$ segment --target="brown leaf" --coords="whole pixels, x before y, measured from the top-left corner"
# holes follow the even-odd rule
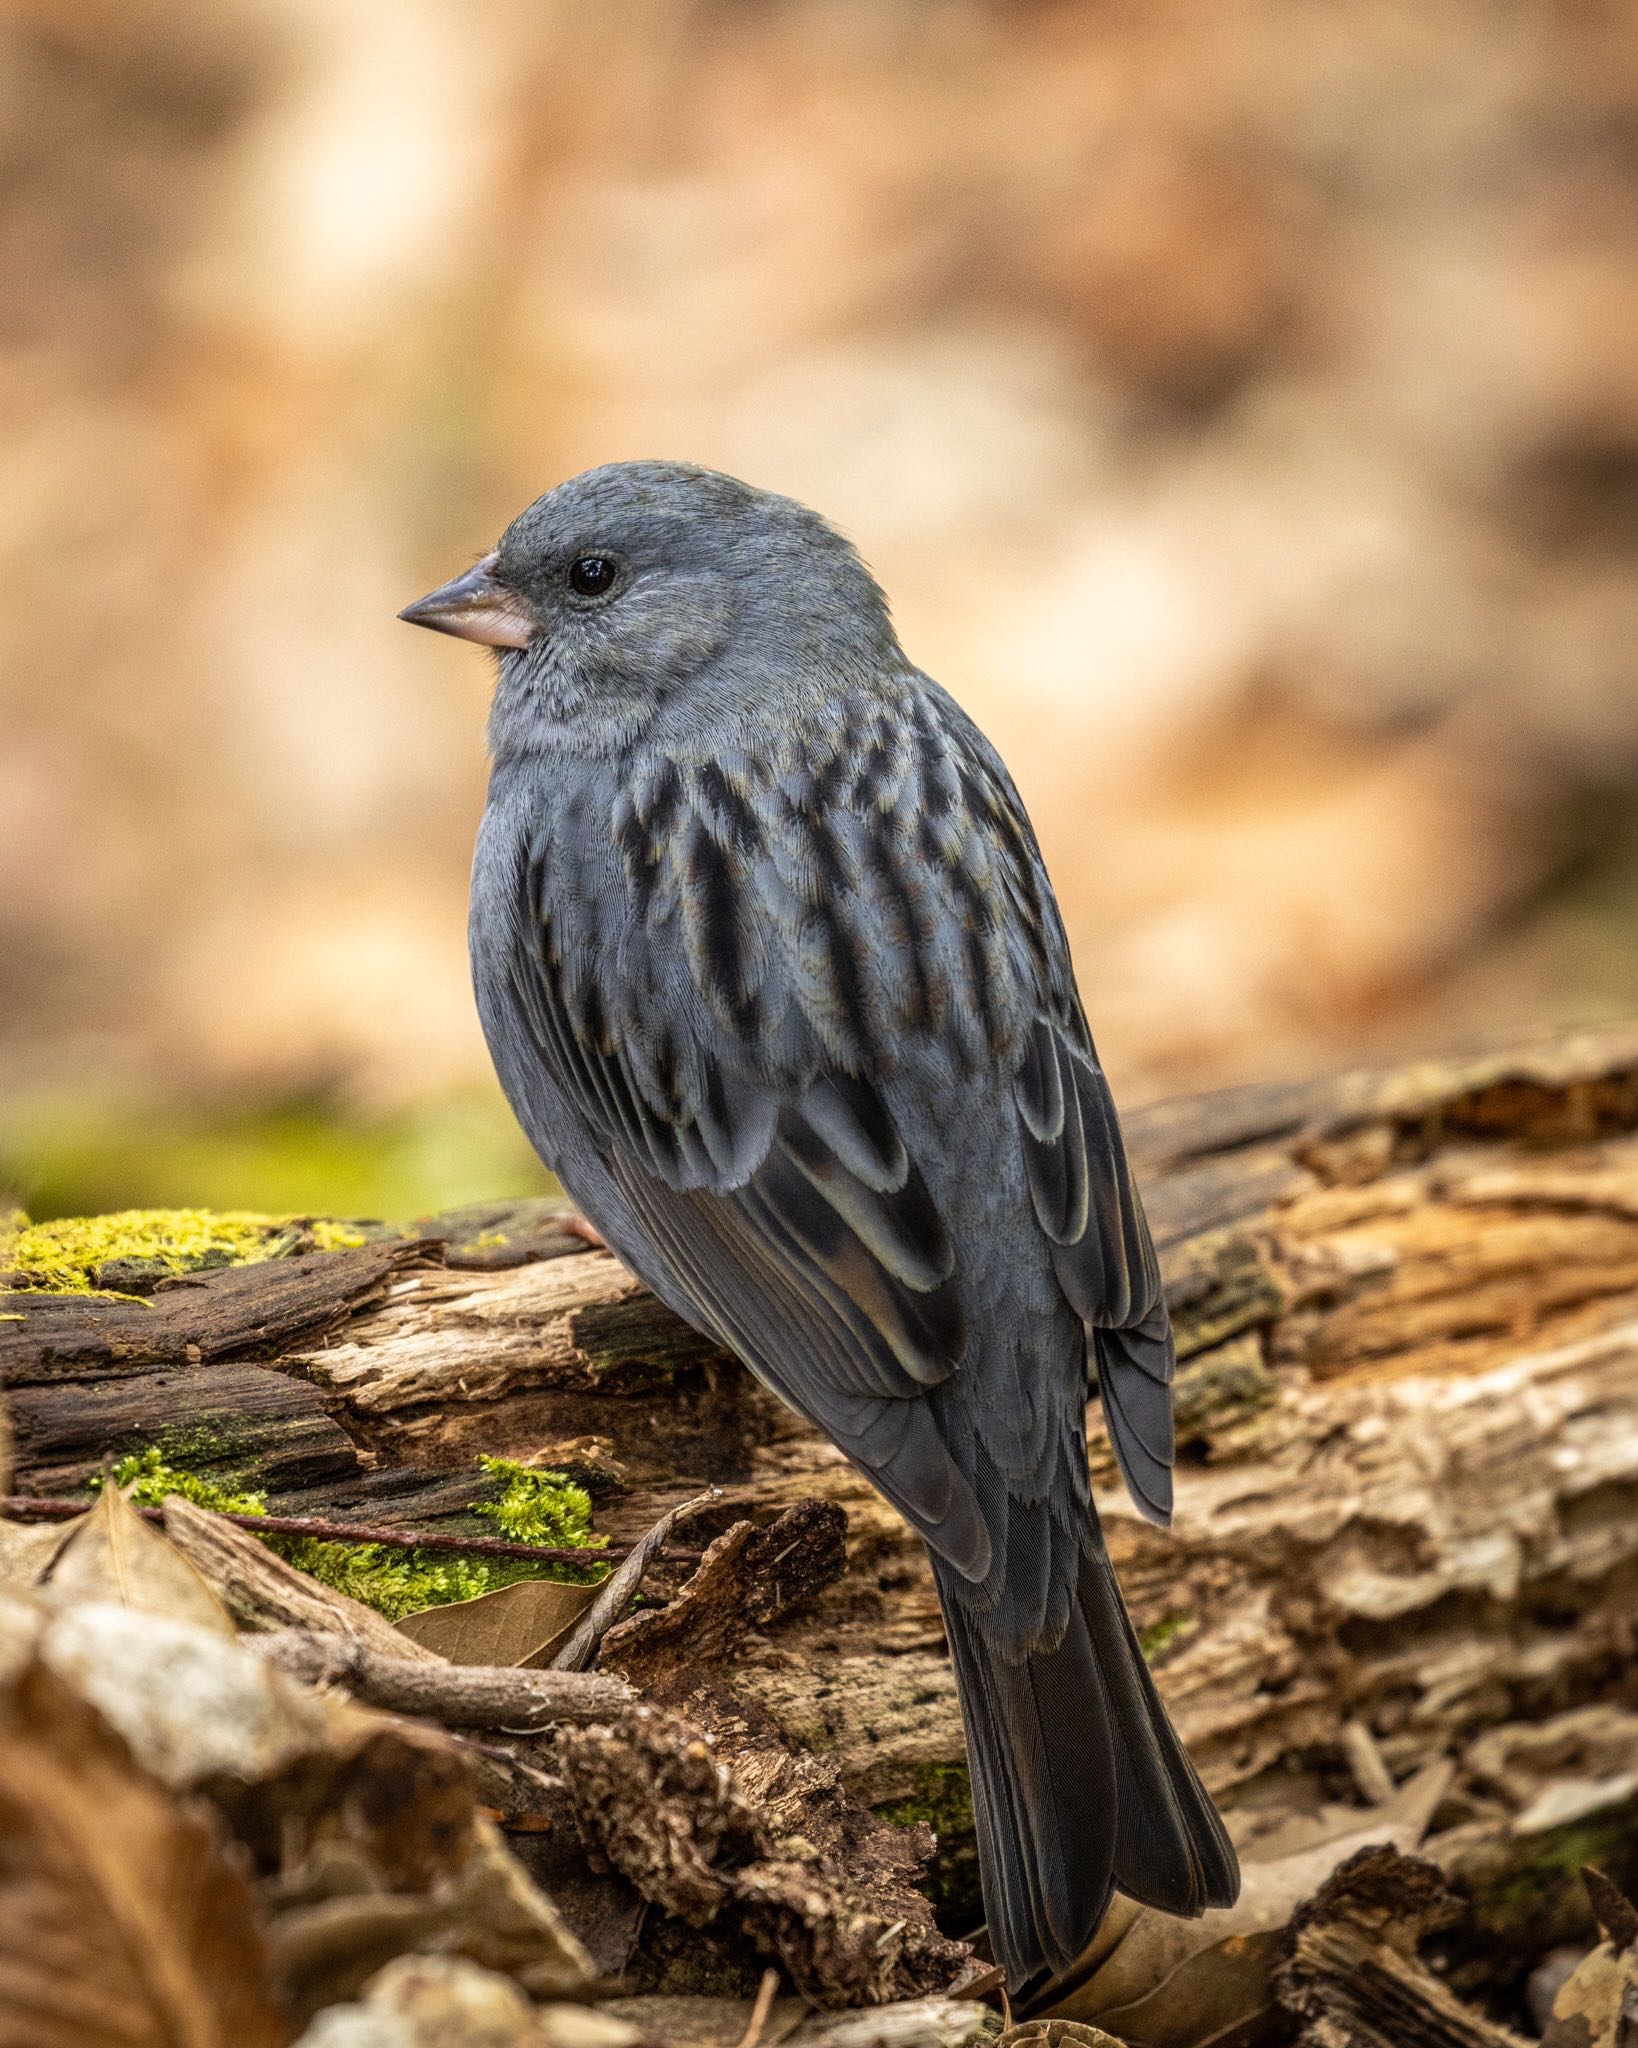
[[[598,1595],[597,1586],[565,1584],[549,1580],[524,1580],[473,1599],[422,1610],[404,1617],[397,1625],[401,1634],[457,1664],[543,1669]]]
[[[1123,2048],[1123,2044],[1099,2028],[1085,2023],[1055,2018],[1026,2021],[1003,2032],[996,2043],[996,2048]]]
[[[32,1625],[41,1660],[118,1731],[143,1767],[176,1791],[206,1791],[228,1811],[236,1833],[268,1860],[296,1854],[315,1836],[345,1834],[369,1855],[377,1888],[423,1888],[458,1868],[465,1854],[476,1803],[465,1753],[438,1731],[362,1708],[339,1694],[316,1692],[288,1678],[246,1644],[190,1625],[104,1603],[79,1603],[58,1612],[19,1606],[21,1627],[11,1629],[9,1608],[0,1601],[0,1641]]]
[[[407,1955],[387,1964],[367,1985],[358,2003],[326,2008],[296,2048],[434,2048],[636,2048],[641,2038],[635,2026],[583,2005],[555,2004],[537,2008],[509,1979],[462,1958],[439,1955]]]
[[[1606,1939],[1585,1956],[1557,1993],[1540,2048],[1627,2048],[1638,2035],[1638,1944],[1619,1948]]]
[[[82,1601],[110,1602],[230,1635],[236,1633],[231,1618],[209,1583],[164,1535],[144,1521],[118,1487],[108,1482],[88,1514],[69,1524],[41,1577],[42,1594],[54,1604]]]
[[[753,2030],[754,2002],[749,1998],[672,1994],[614,1998],[603,2003],[600,2014],[631,2023],[646,2041],[672,2043],[674,2048],[740,2048],[749,2036],[764,2048],[880,2048],[980,2048],[980,2044],[997,2042],[997,2016],[991,2008],[959,1996],[932,1996],[872,2005],[856,2011],[810,2010],[799,1997],[777,1997],[766,2012],[760,2037]],[[1071,2027],[1062,2040],[1083,2039],[1092,2031]]]
[[[138,1770],[124,1744],[50,1672],[34,1661],[7,1685],[0,1701],[0,2034],[7,2048],[274,2048],[289,2038],[267,1988],[266,1957],[246,1886],[203,1817]]]
[[[0,1520],[0,1586],[29,1590],[37,1587],[43,1572],[61,1545],[64,1530],[61,1525]]]
[[[304,2015],[354,1995],[387,1961],[417,1949],[435,1949],[508,1974],[538,1995],[567,1996],[587,1990],[594,1973],[583,1949],[489,1824],[480,1820],[473,1829],[465,1861],[453,1877],[425,1891],[371,1889],[368,1865],[344,1847],[316,1852],[311,1869],[297,1876],[310,1895],[276,1913],[270,1937],[275,1969],[290,2006]]]
[[[1392,1801],[1371,1812],[1285,1829],[1272,1857],[1254,1847],[1243,1860],[1243,1887],[1236,1905],[1187,1921],[1120,1902],[1089,1952],[1079,1981],[1069,1980],[1039,2016],[1083,2020],[1106,2029],[1132,2048],[1202,2048],[1202,2043],[1251,2041],[1275,2010],[1271,1974],[1291,1917],[1357,1849],[1379,1843],[1407,1850],[1418,1845],[1451,1777],[1449,1765],[1434,1764],[1401,1787]]]

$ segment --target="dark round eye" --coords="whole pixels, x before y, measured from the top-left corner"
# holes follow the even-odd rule
[[[569,582],[573,590],[582,596],[593,597],[606,593],[616,580],[616,563],[607,557],[592,555],[576,559],[571,565],[568,574]]]

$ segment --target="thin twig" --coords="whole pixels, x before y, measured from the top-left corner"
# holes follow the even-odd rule
[[[780,1981],[779,1971],[769,1968],[764,1972],[757,1991],[748,2024],[737,2048],[759,2048]]]
[[[661,1553],[676,1521],[716,1501],[719,1490],[714,1488],[668,1511],[630,1551],[623,1564],[599,1589],[596,1597],[572,1633],[552,1658],[551,1668],[562,1671],[580,1671],[589,1666],[605,1634],[625,1610],[655,1557]]]
[[[1396,1784],[1373,1733],[1366,1722],[1357,1718],[1345,1723],[1342,1732],[1342,1747],[1358,1788],[1366,1800],[1373,1805],[1385,1804],[1394,1797]]]
[[[396,1548],[436,1549],[511,1560],[582,1565],[611,1562],[628,1557],[638,1546],[614,1543],[603,1546],[547,1546],[512,1542],[504,1539],[418,1531],[309,1517],[215,1511],[225,1520],[258,1535],[281,1535]],[[90,1503],[81,1499],[0,1495],[0,1514],[23,1521],[67,1520],[87,1513]],[[698,1564],[702,1552],[668,1546],[656,1553],[667,1561]],[[163,1523],[162,1510],[154,1506],[136,1509],[148,1521]]]

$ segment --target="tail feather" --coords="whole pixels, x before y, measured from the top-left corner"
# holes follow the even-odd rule
[[[1003,1653],[992,1622],[963,1603],[961,1582],[935,1563],[966,1728],[985,1905],[994,1950],[1014,1991],[1021,1993],[1066,1970],[1092,1938],[1116,1889],[1143,1903],[1186,1917],[1233,1901],[1240,1887],[1237,1860],[1221,1822],[1167,1718],[1128,1619],[1102,1544],[1082,1558],[1075,1606],[1059,1645],[1012,1661]]]

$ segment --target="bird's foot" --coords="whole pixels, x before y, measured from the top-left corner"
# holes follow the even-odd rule
[[[579,1239],[594,1249],[607,1249],[607,1240],[583,1215],[570,1210],[557,1219],[561,1228],[568,1234]]]

